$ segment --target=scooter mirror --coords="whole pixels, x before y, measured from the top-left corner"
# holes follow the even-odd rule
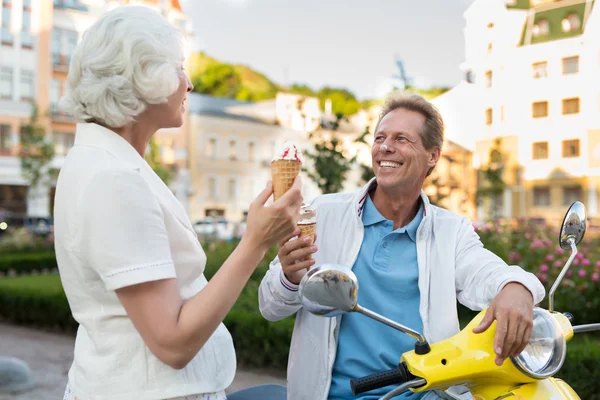
[[[354,273],[348,268],[340,265],[330,264],[325,264],[309,271],[302,279],[299,286],[299,293],[303,306],[310,312],[317,315],[328,317],[333,317],[348,312],[353,311],[357,304],[358,286],[358,281]]]
[[[587,215],[585,205],[577,200],[571,205],[566,214],[563,221],[559,236],[560,247],[566,250],[571,249],[571,243],[578,245],[583,238],[586,230],[586,223]]]

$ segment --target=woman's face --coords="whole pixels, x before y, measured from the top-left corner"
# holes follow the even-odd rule
[[[186,93],[191,92],[193,86],[182,66],[178,71],[179,85],[176,91],[168,97],[168,101],[166,103],[151,105],[147,108],[148,113],[160,128],[172,128],[181,127],[183,123],[183,116],[185,112]]]

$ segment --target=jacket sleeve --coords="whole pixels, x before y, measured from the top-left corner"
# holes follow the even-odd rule
[[[522,284],[532,293],[534,304],[540,303],[546,295],[544,287],[535,275],[524,270],[518,266],[508,265],[499,257],[484,247],[471,222],[466,218],[462,220],[457,238],[455,273],[457,297],[460,303],[473,310],[481,310],[489,306],[495,297],[508,283],[515,282]]]
[[[290,316],[297,312],[301,307],[301,303],[298,290],[298,286],[288,281],[283,273],[281,265],[277,256],[270,264],[269,269],[263,278],[259,287],[259,308],[261,313],[264,318],[270,321],[277,321]]]

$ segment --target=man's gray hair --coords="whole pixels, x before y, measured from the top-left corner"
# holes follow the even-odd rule
[[[65,95],[59,102],[60,109],[76,118],[80,122],[91,121],[115,128],[122,127],[134,121],[136,116],[143,112],[148,104],[157,104],[166,102],[168,97],[176,91],[179,85],[179,71],[182,67],[184,55],[182,33],[151,7],[139,5],[128,5],[115,8],[101,16],[84,34],[73,55],[69,70]]]
[[[428,150],[436,147],[442,149],[444,138],[444,125],[442,117],[439,111],[435,106],[420,95],[415,93],[396,91],[389,96],[382,108],[377,126],[375,130],[376,131],[382,119],[389,113],[400,108],[419,113],[425,117],[425,120],[421,134],[424,147]]]

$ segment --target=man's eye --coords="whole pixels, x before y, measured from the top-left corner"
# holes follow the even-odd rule
[[[401,137],[397,137],[396,140],[400,142],[405,142],[408,140],[404,137],[400,136]]]

